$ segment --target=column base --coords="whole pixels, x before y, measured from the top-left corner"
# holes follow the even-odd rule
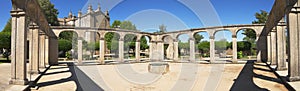
[[[28,79],[21,80],[19,79],[11,79],[9,82],[9,84],[16,85],[24,85],[28,84]]]
[[[233,64],[237,64],[238,63],[237,59],[233,59],[232,62]]]
[[[289,77],[289,81],[293,82],[294,81],[300,81],[300,77],[298,76],[294,77]]]
[[[105,64],[105,61],[101,61],[101,59],[100,59],[96,62],[99,63],[101,65]]]
[[[140,62],[140,59],[136,59],[136,62]]]
[[[39,74],[41,72],[39,71],[32,71],[34,70],[30,71],[27,73],[34,74]]]
[[[275,70],[279,71],[283,71],[288,69],[285,67],[279,67]]]

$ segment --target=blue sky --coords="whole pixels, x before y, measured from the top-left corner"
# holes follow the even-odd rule
[[[254,13],[263,10],[270,11],[275,0],[211,0],[100,0],[51,0],[51,2],[55,4],[55,8],[59,9],[59,17],[66,17],[71,10],[76,16],[79,9],[86,13],[87,5],[92,4],[94,9],[96,9],[99,2],[103,11],[108,10],[110,13],[111,23],[115,20],[129,20],[136,24],[137,28],[142,31],[149,32],[153,32],[158,30],[158,26],[162,24],[166,25],[168,31],[173,31],[182,29],[195,28],[210,26],[216,26],[238,24],[251,24],[252,21],[255,20]],[[11,0],[0,0],[0,4],[1,8],[0,13],[0,30],[2,30],[10,16],[9,12],[11,8]],[[221,33],[219,34],[226,38],[230,41],[231,35],[228,34]],[[239,38],[240,33],[238,36],[238,40],[241,40],[243,38]]]

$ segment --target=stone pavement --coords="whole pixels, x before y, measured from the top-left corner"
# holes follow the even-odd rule
[[[261,90],[264,91],[268,90],[275,91],[286,91],[290,90],[286,88],[281,81],[270,69],[266,64],[262,63],[256,63],[249,61],[245,64],[202,64],[182,63],[170,63],[170,72],[159,76],[155,76],[155,74],[149,74],[147,69],[148,63],[123,64],[113,65],[90,65],[74,66],[73,63],[67,63],[61,64],[57,66],[52,66],[38,82],[36,90],[41,91],[57,91],[55,90],[73,91],[75,90],[80,91],[84,90],[89,91],[99,91],[103,90],[108,91],[163,91],[171,90],[180,91],[186,90],[199,91],[212,91],[210,90],[223,91],[229,90],[236,91],[257,91]]]
[[[25,86],[19,85],[10,85],[9,83],[11,75],[11,64],[9,63],[1,63],[0,66],[0,79],[1,77],[0,82],[0,91],[20,91],[29,87],[28,85],[23,85]],[[36,74],[30,74],[28,71],[27,73],[27,77],[29,81],[32,81],[37,80],[35,79],[39,77],[37,76],[41,76]],[[28,63],[27,65],[27,69],[30,70],[30,67]],[[41,71],[45,71],[44,67],[42,70],[41,68]]]

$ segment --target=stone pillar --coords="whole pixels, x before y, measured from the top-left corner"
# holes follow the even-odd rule
[[[233,54],[233,58],[232,59],[233,63],[237,63],[237,37],[238,36],[234,35],[232,37],[232,42]]]
[[[267,37],[267,46],[268,50],[267,48],[268,56],[268,62],[271,62],[272,58],[271,47],[271,36],[270,33]]]
[[[119,60],[120,62],[124,62],[124,38],[120,38],[119,41]]]
[[[175,62],[179,61],[178,56],[178,40],[174,40],[174,58],[173,58]]]
[[[195,39],[194,38],[190,38],[189,40],[190,46],[190,59],[189,57],[190,62],[195,62]]]
[[[11,10],[12,21],[11,41],[11,78],[9,83],[12,84],[19,85],[23,85],[27,84],[28,80],[26,76],[26,63],[27,47],[27,23],[28,25],[27,21],[26,23],[27,19],[25,15],[25,12],[21,10],[13,10],[12,12]]]
[[[271,57],[272,61],[271,59],[271,65],[276,65],[277,63],[277,36],[276,31],[278,30],[274,29],[272,29],[274,30],[270,32],[271,34],[271,53],[272,59]]]
[[[39,53],[40,51],[39,56],[39,67],[41,68],[45,68],[46,67],[45,62],[45,51],[46,53],[45,48],[45,41],[46,35],[43,33],[41,33],[39,37],[40,37],[39,46],[40,46],[39,49]]]
[[[137,40],[136,43],[135,50],[135,54],[136,62],[140,62],[140,40]]]
[[[81,65],[82,64],[83,56],[82,57],[83,53],[83,50],[82,45],[83,47],[82,41],[83,43],[83,38],[79,38],[78,41],[78,46],[77,44],[78,50],[78,54],[77,52],[78,58],[77,56],[78,60],[78,64]]]
[[[105,49],[106,45],[105,47],[106,43],[105,45],[105,39],[104,38],[100,38],[99,43],[100,43],[99,46],[100,44],[99,51],[99,55],[100,59],[99,57],[100,61],[99,59],[100,63],[101,64],[105,64]]]
[[[268,60],[267,44],[267,35],[260,35],[260,36],[257,42],[257,50],[258,48],[257,53],[258,57],[257,55],[257,61],[260,62],[267,62]]]
[[[153,50],[154,52],[153,47],[153,42],[151,40],[149,43],[149,57],[151,61],[153,58]]]
[[[158,61],[164,61],[164,42],[162,41],[158,41],[157,44],[157,50],[159,53],[158,58],[159,56]]]
[[[289,59],[289,71],[288,69],[289,76],[289,80],[292,81],[299,81],[300,79],[300,59],[299,55],[300,49],[300,37],[299,33],[300,29],[299,30],[300,22],[299,24],[300,15],[300,11],[298,9],[299,5],[300,7],[300,2],[297,2],[293,9],[292,9],[291,13],[289,13],[287,17],[288,21],[288,29],[289,51],[289,55],[288,53]]]
[[[210,63],[213,63],[215,60],[215,47],[214,36],[210,36]]]
[[[33,25],[32,24],[30,31],[28,31],[32,34],[30,34],[29,43],[29,50],[31,51],[30,54],[29,58],[30,66],[30,73],[37,74],[39,73],[39,53],[40,55],[39,50],[40,52],[39,47],[40,47],[39,44],[39,31],[38,27],[36,27]]]
[[[284,46],[285,48],[284,43],[287,41],[284,41],[285,33],[284,28],[282,27],[277,27],[277,32],[276,30],[277,36],[277,70],[284,70],[288,69],[286,67],[285,55]]]
[[[49,46],[49,38],[47,35],[45,38],[45,48],[44,53],[45,57],[44,55],[45,58],[44,59],[46,67],[48,65],[50,65],[49,62],[49,51],[50,53]]]
[[[49,50],[50,48],[49,53],[49,65],[58,65],[58,41],[57,37],[48,37],[49,41]]]

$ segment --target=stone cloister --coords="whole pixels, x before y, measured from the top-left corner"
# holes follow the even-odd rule
[[[12,20],[12,40],[11,48],[12,52],[11,59],[11,79],[10,83],[13,84],[23,85],[29,83],[25,72],[29,71],[33,73],[38,74],[41,67],[46,67],[46,65],[58,65],[58,37],[61,32],[66,31],[74,31],[78,36],[78,58],[77,63],[81,64],[83,60],[82,53],[83,55],[83,42],[86,32],[91,32],[98,33],[100,36],[99,40],[100,46],[98,64],[105,64],[105,34],[111,32],[116,33],[120,36],[119,41],[119,58],[115,61],[124,62],[124,36],[131,34],[137,36],[135,52],[135,59],[138,63],[141,60],[140,55],[140,40],[142,36],[148,36],[150,40],[149,45],[150,54],[149,55],[151,61],[164,61],[164,37],[170,37],[172,45],[168,53],[173,53],[171,57],[172,61],[177,62],[179,61],[178,48],[178,36],[186,33],[189,37],[190,46],[189,51],[190,52],[189,61],[193,62],[197,61],[195,57],[195,40],[194,35],[200,32],[206,32],[209,34],[210,48],[210,63],[214,63],[218,59],[215,59],[215,33],[224,30],[229,30],[232,34],[232,43],[233,52],[232,63],[237,63],[237,31],[244,29],[251,29],[256,32],[257,40],[257,62],[264,62],[271,61],[272,64],[277,65],[277,70],[286,70],[288,67],[290,80],[293,81],[300,80],[300,64],[299,60],[300,56],[299,54],[300,50],[299,45],[300,43],[299,38],[299,27],[300,25],[297,19],[300,13],[297,7],[299,7],[300,3],[297,3],[293,9],[288,9],[292,7],[285,2],[286,1],[276,0],[276,1],[270,14],[269,21],[264,25],[259,24],[247,25],[238,25],[220,26],[201,28],[183,30],[158,34],[127,30],[91,27],[81,27],[59,26],[49,26],[45,17],[37,1],[38,0],[12,0],[13,8],[11,12]],[[26,55],[29,50],[29,64],[32,68],[29,70],[26,67],[27,59]],[[285,44],[286,40],[288,41],[289,49],[286,49]],[[287,14],[286,23],[284,23],[284,19],[282,19],[285,14]],[[286,59],[288,59],[289,66],[286,68]],[[286,56],[285,50],[289,50],[287,58]],[[288,32],[287,40],[285,33],[286,29]],[[297,2],[291,0],[290,4]],[[29,47],[26,47],[28,43]]]

